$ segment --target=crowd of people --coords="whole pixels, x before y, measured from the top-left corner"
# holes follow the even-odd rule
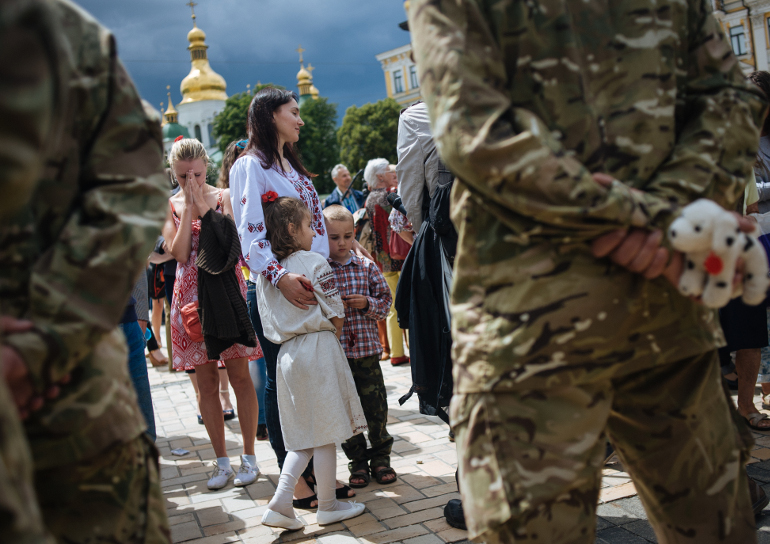
[[[656,3],[656,11],[589,1],[534,11],[500,1],[414,0],[408,22],[426,101],[406,107],[399,119],[396,165],[373,156],[362,171],[366,189],[360,192],[344,164],[331,169],[336,189],[322,201],[296,147],[304,124],[295,92],[267,86],[252,96],[244,139],[228,144],[216,186],[206,181],[209,158],[201,141],[180,136],[164,159],[158,121],[149,114],[117,57],[113,36],[69,0],[0,0],[0,133],[8,144],[0,153],[0,237],[0,537],[14,543],[171,542],[160,482],[153,409],[146,362],[188,373],[215,456],[208,489],[252,485],[260,476],[254,442],[268,439],[282,472],[261,524],[288,530],[303,529],[294,509],[316,509],[320,526],[361,515],[366,505],[349,499],[372,482],[394,484],[386,388],[380,363],[411,364],[412,380],[420,411],[448,422],[459,452],[458,483],[463,499],[445,505],[446,520],[484,542],[593,543],[601,473],[609,441],[634,482],[660,542],[756,543],[755,518],[770,500],[745,471],[753,430],[767,430],[770,420],[752,404],[762,348],[768,345],[767,311],[735,300],[716,313],[676,289],[695,256],[672,251],[664,232],[697,198],[708,198],[735,212],[739,232],[753,232],[752,215],[762,212],[767,181],[769,73],[757,71],[746,80],[706,2]],[[236,472],[226,451],[224,420],[237,418],[244,445]],[[337,443],[350,461],[348,483],[335,480]],[[738,387],[737,409],[722,386]],[[735,270],[734,293],[749,273]]]

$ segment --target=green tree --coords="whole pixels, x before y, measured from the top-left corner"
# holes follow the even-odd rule
[[[247,138],[247,116],[249,106],[253,97],[253,93],[246,91],[232,95],[227,99],[224,109],[214,119],[213,133],[214,137],[218,139],[217,145],[223,153],[230,142]],[[266,84],[259,84],[254,87],[254,94],[265,87],[272,87],[284,89],[282,86],[270,83]]]
[[[380,157],[388,159],[394,165],[397,161],[397,141],[398,123],[401,107],[392,97],[377,102],[365,104],[360,108],[354,105],[349,107],[346,112],[341,125],[337,133],[337,138],[340,148],[340,155],[341,163],[345,164],[353,176],[359,170],[365,167],[369,160]]]
[[[301,129],[298,147],[303,164],[309,171],[318,175],[313,181],[317,191],[322,194],[330,193],[335,187],[330,174],[331,170],[339,160],[339,148],[336,135],[337,113],[337,105],[328,102],[328,98],[318,98],[305,101],[301,108],[301,117],[305,124]]]

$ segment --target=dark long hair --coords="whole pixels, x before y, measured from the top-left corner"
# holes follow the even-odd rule
[[[299,103],[298,96],[292,91],[279,89],[272,87],[266,87],[254,95],[248,110],[247,126],[249,141],[246,151],[256,154],[260,159],[262,167],[267,170],[276,165],[282,170],[278,145],[278,134],[273,115],[280,107],[293,99]],[[284,143],[283,155],[297,172],[308,178],[315,177],[302,164],[298,154],[291,142]]]

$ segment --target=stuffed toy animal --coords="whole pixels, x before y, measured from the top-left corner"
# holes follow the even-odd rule
[[[679,284],[679,291],[686,296],[701,296],[702,303],[709,308],[720,308],[726,305],[730,299],[742,293],[744,303],[751,305],[758,305],[764,300],[769,285],[767,257],[762,246],[754,236],[741,232],[736,216],[712,201],[705,199],[700,199],[683,208],[681,215],[669,225],[668,236],[673,248],[685,254],[685,265]],[[733,290],[732,282],[739,257],[745,262],[743,285]]]

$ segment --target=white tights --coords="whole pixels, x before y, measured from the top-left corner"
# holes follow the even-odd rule
[[[312,456],[314,460],[314,468],[317,490],[319,510],[326,511],[346,510],[352,507],[347,503],[337,501],[335,496],[336,480],[336,444],[329,444],[324,446],[303,450],[289,451],[285,459],[275,494],[268,505],[269,509],[291,518],[295,518],[292,502],[295,487],[299,478],[307,466]]]

